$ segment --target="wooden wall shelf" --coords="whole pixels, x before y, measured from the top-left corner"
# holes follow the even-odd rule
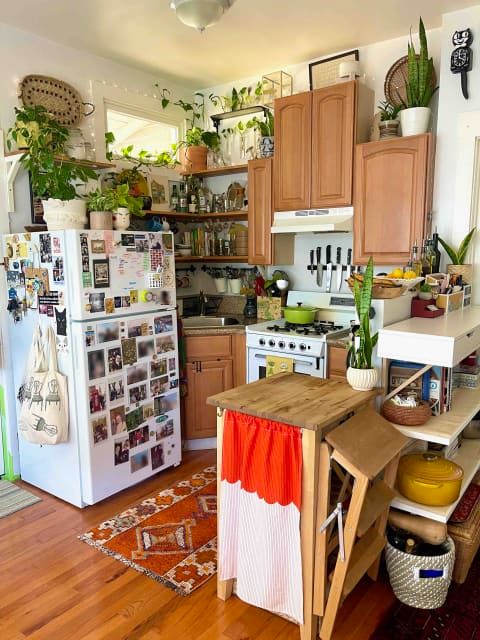
[[[248,263],[248,256],[243,256],[180,256],[175,256],[175,263],[198,262],[205,262],[228,263]]]
[[[216,176],[229,175],[237,173],[246,173],[248,170],[248,164],[243,164],[239,165],[235,165],[220,167],[208,168],[204,170],[192,173],[190,172],[185,172],[181,171],[180,174],[184,176],[192,175],[200,177],[211,177]]]
[[[235,211],[204,214],[200,214],[180,213],[173,211],[145,211],[148,217],[154,216],[165,217],[171,220],[175,220],[189,222],[201,223],[205,221],[222,219],[223,220],[237,220],[248,221],[248,212],[244,211]]]
[[[115,164],[111,163],[95,161],[86,160],[81,160],[73,158],[67,156],[55,155],[55,161],[59,163],[61,162],[78,165],[79,166],[90,168],[94,170],[102,170],[106,169],[115,168]],[[11,151],[4,154],[6,159],[10,159],[22,156],[27,150],[14,150],[16,151]]]

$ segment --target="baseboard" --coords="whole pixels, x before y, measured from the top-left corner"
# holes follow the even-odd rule
[[[185,451],[199,450],[210,449],[216,449],[217,445],[217,440],[215,436],[210,438],[196,439],[184,440],[182,444],[182,449]]]

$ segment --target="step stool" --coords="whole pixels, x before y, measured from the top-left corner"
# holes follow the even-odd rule
[[[337,464],[344,469],[342,486],[337,502],[337,510],[342,511],[342,505],[352,479],[353,486],[343,530],[344,538],[342,542],[342,532],[338,531],[340,551],[338,555],[329,590],[327,586],[327,567],[328,555],[336,546],[336,539],[329,542],[328,537],[331,530],[328,526],[319,531],[327,516],[321,509],[317,509],[317,526],[314,603],[314,613],[323,617],[320,627],[321,640],[327,640],[331,638],[336,617],[342,602],[366,573],[373,579],[377,578],[381,554],[385,545],[385,532],[390,504],[395,494],[393,489],[400,453],[409,440],[370,407],[360,412],[326,435],[326,443],[322,443],[319,493],[330,490],[329,461],[335,470]],[[329,501],[324,499],[323,503],[328,505]]]

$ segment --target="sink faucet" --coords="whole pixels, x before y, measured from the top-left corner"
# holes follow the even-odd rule
[[[200,291],[199,295],[200,301],[200,316],[205,316],[206,314],[206,304],[208,301],[208,299],[206,295],[203,291]]]

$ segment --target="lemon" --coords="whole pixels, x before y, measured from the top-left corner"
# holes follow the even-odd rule
[[[391,277],[396,278],[402,278],[403,276],[403,271],[401,268],[397,268],[393,270],[392,273]]]
[[[407,279],[413,279],[417,277],[417,275],[415,271],[409,270],[404,273],[404,277]]]

